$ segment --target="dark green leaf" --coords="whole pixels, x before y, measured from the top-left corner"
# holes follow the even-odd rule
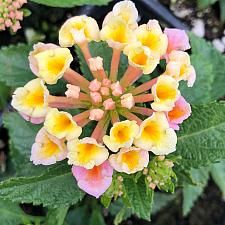
[[[111,0],[94,0],[96,1],[90,0],[63,0],[65,1],[57,0],[30,0],[33,2],[46,5],[48,6],[57,7],[70,7],[86,5],[105,5]]]
[[[0,51],[0,81],[4,82],[6,85],[14,87],[22,86],[23,85],[32,79],[36,78],[35,77],[32,73],[29,67],[28,56],[31,49],[31,47],[27,45],[23,44],[20,44],[16,46],[3,47]]]
[[[56,208],[51,209],[51,207],[48,211],[48,212],[46,220],[45,225],[63,225],[64,221],[68,211],[69,207],[63,206],[61,207]]]
[[[206,166],[210,164],[215,162],[220,161],[225,158],[225,115],[225,105],[222,101],[221,103],[212,103],[207,105],[203,105],[196,107],[192,107],[192,113],[191,117],[182,124],[181,129],[178,133],[178,139],[176,155],[182,155],[182,161],[181,165],[186,169],[193,167],[198,168],[202,166]]]
[[[209,6],[215,3],[217,0],[197,0],[198,4],[198,5],[200,8],[204,8]]]
[[[10,89],[10,88],[6,86],[3,82],[0,82],[0,110],[3,110],[7,103],[9,99]]]

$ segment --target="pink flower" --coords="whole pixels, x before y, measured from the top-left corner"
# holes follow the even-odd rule
[[[135,102],[132,94],[130,93],[126,93],[128,94],[123,94],[125,95],[121,96],[121,103],[122,107],[124,107],[130,109],[135,105]]]
[[[11,27],[13,31],[14,32],[15,32],[21,28],[21,26],[19,22],[20,21],[15,21],[17,22],[13,25]]]
[[[102,102],[102,98],[100,93],[96,92],[90,92],[90,94],[91,98],[94,103],[98,103]]]
[[[175,130],[179,130],[179,125],[177,124],[180,124],[191,115],[191,107],[189,103],[183,98],[185,97],[180,96],[176,102],[175,101],[175,105],[171,111],[167,113],[167,117],[170,127],[174,129]]]
[[[111,81],[109,79],[105,78],[102,80],[102,86],[104,87],[108,87],[108,89],[111,85]]]
[[[8,18],[5,22],[5,26],[8,27],[12,26],[12,21],[9,19]]]
[[[112,180],[113,170],[108,161],[105,161],[105,162],[98,166],[96,166],[92,169],[89,170],[79,166],[73,166],[72,169],[73,176],[76,178],[78,185],[82,190],[91,195],[97,198],[98,198],[108,189],[111,184]]]
[[[109,94],[109,88],[107,87],[101,87],[100,91],[103,96],[108,96]]]
[[[73,85],[69,84],[66,85],[66,86],[68,90],[65,92],[65,95],[69,98],[71,98],[78,99],[80,94],[80,87],[78,86]]]
[[[123,92],[123,90],[120,84],[119,85],[119,81],[117,81],[117,82],[111,85],[112,93],[114,96],[120,96]]]
[[[21,11],[16,11],[16,12],[15,16],[17,20],[23,20],[23,12]]]
[[[89,87],[89,89],[93,92],[99,91],[99,90],[101,87],[101,82],[100,82],[96,79],[94,79],[94,80],[90,82]]]
[[[176,29],[174,29],[166,28],[164,31],[168,38],[168,43],[167,54],[168,54],[173,50],[180,50],[184,51],[189,49],[191,48],[189,43],[189,39],[188,36],[184,30]]]
[[[111,99],[113,98],[110,98],[108,99],[103,102],[103,106],[105,107],[105,110],[111,110],[115,109],[115,102]]]
[[[100,109],[92,109],[90,112],[90,114],[89,119],[92,120],[98,121],[101,120],[104,114],[104,111]]]

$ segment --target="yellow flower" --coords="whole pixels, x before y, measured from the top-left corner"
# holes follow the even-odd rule
[[[165,75],[162,75],[158,77],[156,84],[152,86],[152,93],[154,97],[154,101],[151,105],[154,111],[171,111],[175,104],[175,102],[180,95],[180,93],[178,89],[179,84],[178,83],[175,79],[169,76]]]
[[[30,160],[36,165],[42,164],[43,165],[50,165],[54,164],[58,161],[64,160],[65,159],[67,155],[67,151],[66,146],[63,141],[51,135],[43,128],[41,128],[37,134],[35,141],[35,142],[32,147]]]
[[[178,81],[183,80],[187,80],[188,82],[188,86],[191,87],[192,87],[195,81],[196,77],[195,70],[193,66],[191,64],[190,58],[188,54],[188,53],[181,51],[172,51],[169,55],[168,59],[169,61],[166,67],[166,70],[164,74],[167,75],[171,76]]]
[[[135,136],[137,135],[139,131],[139,127],[136,122],[137,121],[133,121],[125,120],[127,121],[117,122],[113,125],[113,126],[110,131],[110,136],[106,135],[103,137],[103,141],[104,143],[111,151],[116,152],[120,149],[118,148],[127,147],[131,147],[132,144]]]
[[[137,173],[135,172],[140,171],[144,169],[144,167],[147,167],[149,160],[149,156],[148,151],[142,150],[139,148],[132,147],[128,148],[123,148],[116,154],[112,154],[109,158],[110,163],[113,168],[117,171],[120,172],[124,172],[128,174]]]
[[[71,47],[75,44],[84,42],[85,41],[90,41],[94,40],[95,41],[99,41],[99,28],[97,23],[93,18],[83,15],[81,16],[76,16],[69,19],[63,24],[59,32],[59,40],[60,46],[65,47]]]
[[[64,72],[70,67],[70,63],[74,60],[71,54],[69,49],[65,48],[61,48],[59,47],[57,48],[45,50],[34,55],[33,58],[35,59],[38,70],[37,74],[36,75],[41,78],[48,84],[56,84],[58,80],[59,79],[63,76]]]
[[[133,2],[129,0],[124,0],[126,1],[122,1],[115,4],[111,13],[110,11],[106,16],[103,22],[103,26],[105,26],[110,20],[112,16],[114,16],[121,17],[131,29],[135,29],[138,25],[137,23],[138,17],[138,12],[136,8],[134,3]]]
[[[52,135],[60,139],[66,138],[68,140],[72,140],[70,139],[76,138],[80,136],[82,131],[82,128],[78,126],[69,113],[65,112],[59,112],[58,109],[54,108],[50,110],[46,117],[46,119],[44,125],[45,129]]]
[[[101,164],[108,158],[109,154],[107,149],[103,146],[97,143],[95,139],[87,137],[80,140],[78,139],[74,139],[70,141],[67,143],[68,151],[68,164],[72,165],[81,166],[87,169],[91,169],[95,166],[97,166]]]
[[[128,56],[129,64],[133,66],[142,70],[144,74],[148,74],[152,72],[153,72],[160,60],[160,58],[159,54],[151,51],[148,47],[144,46],[139,42],[135,42],[137,43],[127,45],[124,50],[124,54],[125,54]]]
[[[171,128],[169,128],[169,124],[166,118],[166,115],[162,112],[155,112],[152,116],[143,121],[143,122],[140,126],[140,131],[139,135],[135,138],[134,143],[134,145],[145,150],[151,151],[152,152],[157,155],[166,155],[176,150],[177,137],[175,131]]]
[[[109,21],[105,24],[100,32],[100,36],[103,41],[107,41],[110,47],[118,49],[122,49],[129,43],[135,42],[136,40],[135,35],[133,35],[133,31],[129,28],[126,22],[122,18],[118,17],[112,16]]]
[[[147,47],[152,51],[157,53],[161,56],[165,54],[167,49],[168,43],[168,39],[166,35],[164,34],[163,33],[159,24],[157,20],[151,20],[147,23],[149,24],[144,24],[138,27],[135,31],[136,36],[138,41],[139,41],[143,44],[142,45]]]
[[[38,78],[30,81],[23,87],[21,87],[17,88],[13,94],[12,101],[12,106],[21,113],[27,115],[31,117],[38,118],[46,116],[47,113],[49,109],[48,107],[47,98],[49,94],[49,93],[42,80]]]

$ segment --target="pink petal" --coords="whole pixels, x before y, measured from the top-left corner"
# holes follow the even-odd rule
[[[180,50],[184,51],[190,49],[191,47],[189,43],[189,39],[188,36],[184,30],[176,29],[174,29],[166,28],[164,31],[168,38],[168,43],[167,54],[168,54],[173,50]]]
[[[20,112],[19,114],[27,121],[28,121],[34,124],[40,124],[44,122],[45,118],[46,117],[37,117],[37,118],[29,116],[30,115],[25,114]]]
[[[104,163],[89,170],[86,169],[82,167],[76,166],[72,166],[72,171],[73,175],[76,179],[79,187],[87,193],[98,198],[108,189],[111,184],[112,180],[113,170],[108,161],[105,161]]]

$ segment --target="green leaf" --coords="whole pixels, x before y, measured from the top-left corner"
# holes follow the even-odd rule
[[[6,86],[3,82],[0,82],[0,110],[3,110],[6,105],[8,100],[9,100],[10,88]]]
[[[68,211],[69,207],[68,207],[62,206],[64,207],[60,207],[53,209],[55,208],[51,209],[51,207],[48,211],[46,220],[45,225],[63,225],[64,221]]]
[[[170,202],[174,200],[177,196],[176,194],[167,194],[159,192],[155,192],[154,195],[154,203],[152,209],[152,215],[154,215],[160,211],[162,209],[167,206]]]
[[[32,79],[36,78],[35,77],[32,73],[29,67],[28,56],[31,49],[31,47],[27,45],[23,44],[18,45],[6,47],[1,48],[0,53],[0,81],[4,82],[6,85],[14,87],[22,86],[23,85]]]
[[[101,208],[96,207],[95,210],[94,208],[90,218],[89,225],[106,225],[104,219],[104,218],[100,209]]]
[[[39,4],[43,4],[48,6],[57,7],[70,7],[86,5],[105,5],[111,0],[94,0],[96,1],[90,0],[63,0],[65,1],[57,0],[31,0],[31,1]]]
[[[186,185],[183,189],[183,215],[186,216],[188,215],[194,205],[195,201],[199,198],[208,182],[209,174],[209,170],[206,168],[202,168],[200,169],[192,169],[191,172],[193,178],[197,184],[196,186],[192,185]]]
[[[0,198],[17,202],[33,203],[34,205],[43,204],[43,206],[58,207],[66,206],[71,205],[76,203],[83,198],[84,194],[78,187],[74,178],[71,173],[70,167],[64,163],[59,163],[52,168],[46,169],[45,173],[39,176],[27,177],[22,177],[14,178],[4,181],[0,183]]]
[[[225,21],[225,1],[223,0],[219,0],[220,8],[220,17],[222,22],[224,23]]]
[[[209,6],[215,3],[217,0],[197,0],[198,4],[198,5],[200,8],[204,8]]]
[[[224,162],[214,164],[211,166],[211,170],[210,171],[213,178],[213,179],[220,189],[224,197],[225,195],[225,161],[222,161]]]
[[[93,57],[95,57],[99,56],[103,58],[103,65],[106,72],[108,75],[110,72],[111,63],[112,53],[112,48],[110,48],[106,42],[90,42],[89,45],[90,51]],[[76,49],[75,49],[78,56],[81,70],[85,77],[89,80],[93,79],[93,77],[87,64],[81,51],[77,46]],[[121,58],[119,67],[118,76],[121,77],[124,73],[127,67],[128,63],[127,58],[125,55],[121,54]]]
[[[3,225],[18,225],[26,223],[27,224],[31,224],[31,222],[38,221],[42,220],[42,218],[28,215],[27,216],[19,206],[19,204],[14,203],[0,199],[0,224]]]
[[[223,160],[225,157],[225,115],[225,103],[221,102],[222,103],[212,103],[207,105],[203,105],[196,107],[192,107],[192,114],[190,118],[183,123],[179,132],[178,133],[178,137],[177,150],[174,154],[182,156],[182,161],[181,166],[188,170],[191,167],[197,168],[208,165],[215,162]]]
[[[138,183],[136,183],[135,184],[134,179],[128,177],[124,177],[124,179],[123,183],[125,188],[125,192],[130,203],[130,205],[134,213],[139,217],[143,219],[150,220],[150,216],[153,200],[154,191],[146,186],[145,182],[143,178],[138,180]]]
[[[181,92],[184,97],[192,104],[197,104],[208,103],[214,100],[217,100],[225,95],[224,82],[225,84],[225,58],[218,50],[213,47],[211,43],[205,41],[205,40],[198,37],[191,33],[189,33],[192,49],[191,61],[196,71],[197,76],[196,77],[196,82],[192,88],[187,88],[186,82],[181,83]]]

